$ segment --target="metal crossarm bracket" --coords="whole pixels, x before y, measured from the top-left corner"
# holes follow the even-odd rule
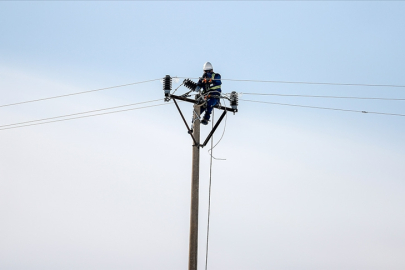
[[[186,120],[185,120],[184,116],[181,111],[176,100],[176,99],[188,102],[195,104],[199,104],[197,100],[190,99],[186,97],[173,95],[169,95],[173,100],[182,118],[187,128],[188,132],[192,138],[194,142],[194,145],[202,148],[206,146],[206,145],[209,141],[218,127],[228,111],[235,112],[233,113],[237,112],[237,109],[234,109],[218,105],[213,107],[224,111],[211,131],[207,137],[203,144],[197,144],[197,142],[194,136],[193,137],[193,132],[188,125]],[[198,119],[197,118],[193,121],[197,121]],[[193,114],[195,113],[194,111]]]
[[[184,122],[188,130],[188,132],[192,138],[194,142],[195,145],[197,145],[197,142],[194,137],[192,133],[192,131],[189,127],[186,120],[185,119],[175,99],[173,99],[174,102]]]
[[[205,147],[208,142],[216,130],[223,119],[227,112],[225,111],[224,111],[213,128],[202,145],[199,146],[204,147]]]

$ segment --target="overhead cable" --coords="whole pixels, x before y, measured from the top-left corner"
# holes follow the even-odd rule
[[[259,80],[239,79],[229,79],[223,78],[220,80],[226,81],[247,82],[268,83],[273,83],[294,84],[299,84],[320,85],[325,85],[346,86],[355,86],[376,87],[390,87],[401,88],[405,88],[405,85],[382,84],[370,84],[350,83],[340,83],[322,82],[318,82],[298,81],[288,81],[268,80]],[[176,77],[179,78],[188,78],[186,77]],[[192,79],[201,79],[199,78],[189,78]]]
[[[126,84],[97,89],[84,91],[75,93],[67,94],[56,96],[49,97],[26,101],[21,102],[13,103],[8,104],[0,105],[0,108],[3,107],[18,105],[22,104],[35,102],[42,101],[46,100],[59,98],[88,93],[105,90],[133,85],[145,83],[155,81],[160,80],[160,78],[158,79],[149,80],[145,81],[137,82]]]
[[[357,110],[344,109],[334,108],[325,107],[311,106],[304,105],[290,104],[284,103],[268,102],[251,100],[239,99],[240,100],[241,100],[249,102],[264,103],[276,105],[291,106],[296,107],[300,107],[318,109],[328,110],[341,111],[351,112],[362,113],[366,113],[383,115],[396,116],[405,116],[405,114],[388,113],[382,112],[365,111]]]
[[[115,111],[111,112],[100,113],[98,114],[88,115],[70,118],[57,120],[49,121],[45,122],[35,123],[25,125],[8,127],[4,128],[0,128],[0,130],[12,129],[19,128],[36,125],[46,124],[56,122],[65,121],[83,118],[96,116],[110,114],[128,111],[142,109],[153,107],[161,106],[165,105],[169,105],[171,103],[165,103],[161,104],[153,105],[141,107]]]
[[[287,81],[265,80],[259,80],[237,79],[227,79],[225,78],[221,80],[227,81],[246,82],[270,83],[276,83],[297,84],[301,84],[324,85],[348,86],[358,86],[381,87],[390,87],[405,88],[405,85],[378,84],[366,84],[344,83],[340,83],[318,82],[294,81]],[[20,102],[5,104],[0,106],[0,108],[5,107],[18,105],[22,104],[35,102],[65,97],[82,94],[111,89],[117,88],[139,84],[161,80],[160,78],[155,79],[137,82],[126,84],[108,87],[91,90],[61,95],[31,100]],[[187,78],[185,77],[173,77],[176,78]],[[198,78],[190,78],[193,79],[200,79]],[[394,100],[400,100],[399,98]]]
[[[11,124],[4,125],[0,125],[0,129],[9,126],[20,125],[34,122],[38,122],[48,120],[54,119],[67,117],[76,115],[85,114],[101,111],[115,109],[124,107],[133,106],[141,104],[159,101],[162,99],[158,99],[156,100],[147,101],[143,102],[135,103],[124,105],[106,108],[89,111],[64,115],[46,118],[39,119],[35,120],[28,121],[15,123]]]
[[[308,95],[288,94],[280,94],[272,93],[268,94],[264,93],[246,93],[244,92],[241,94],[246,95],[261,95],[276,96],[295,97],[299,97],[318,98],[327,98],[346,99],[357,99],[376,100],[380,100],[399,101],[404,101],[405,99],[405,98],[392,98],[372,97],[363,97],[343,96],[333,96],[313,95]]]

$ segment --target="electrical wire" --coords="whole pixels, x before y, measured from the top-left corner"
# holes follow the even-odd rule
[[[116,88],[139,84],[156,81],[161,79],[152,79],[154,80],[149,80],[145,81],[137,82],[126,84],[114,86],[103,88],[85,91],[68,94],[44,98],[20,102],[1,105],[0,104],[0,108],[3,107],[18,105],[22,104],[35,102],[42,101],[46,100],[59,98],[88,93],[93,92],[111,89]]]
[[[37,122],[54,119],[72,116],[77,115],[90,113],[100,111],[115,109],[124,107],[133,106],[141,104],[159,101],[162,99],[158,99],[156,100],[147,101],[143,102],[135,103],[124,105],[106,108],[95,110],[77,113],[53,117],[45,118],[34,120],[29,121],[21,122],[10,124],[4,125],[0,125],[0,129],[4,127],[18,125],[20,125],[35,122]]]
[[[319,98],[327,98],[346,99],[357,99],[376,100],[385,100],[394,101],[392,100],[399,101],[404,101],[405,99],[405,98],[392,98],[372,97],[363,97],[343,96],[333,96],[313,95],[307,95],[287,94],[280,94],[272,93],[268,94],[262,93],[246,93],[244,92],[240,94],[247,95],[261,95],[290,97],[300,97]]]
[[[362,113],[377,114],[381,115],[398,116],[405,116],[405,114],[388,113],[382,112],[367,111],[355,110],[346,109],[334,108],[324,107],[312,106],[302,105],[283,103],[269,102],[250,100],[242,99],[238,99],[241,100],[249,102],[264,103],[276,105],[290,106],[297,107],[309,108],[318,109],[329,110],[340,111],[351,112]]]
[[[212,155],[212,150],[220,143],[224,136],[226,129],[227,119],[227,115],[228,113],[225,109],[225,120],[224,129],[221,136],[219,140],[213,147],[208,150],[208,151],[212,158],[214,158],[216,160],[227,160],[222,158],[217,158]],[[226,104],[223,105],[226,107]],[[220,105],[222,106],[221,102]]]
[[[180,84],[173,92],[173,93],[170,94],[173,95],[184,83],[184,82]]]
[[[169,105],[171,103],[165,103],[161,104],[153,105],[141,107],[115,111],[111,112],[100,113],[98,114],[88,115],[70,118],[57,120],[50,121],[38,123],[34,123],[30,124],[17,126],[2,128],[0,128],[0,131],[3,130],[19,128],[36,125],[40,125],[45,124],[63,121],[65,121],[77,119],[90,117],[102,115],[110,114],[128,111],[142,109],[153,107],[161,106],[165,105]]]
[[[211,138],[211,154],[210,163],[209,182],[209,190],[208,205],[207,230],[206,247],[205,266],[205,270],[207,270],[208,264],[208,258],[209,244],[209,240],[210,220],[210,215],[211,201],[211,197],[212,177],[212,163],[213,159],[212,152],[213,147],[214,133]],[[214,127],[214,112],[213,110],[212,121],[212,130]]]
[[[317,82],[293,81],[289,81],[261,80],[233,79],[220,79],[227,81],[248,82],[271,83],[278,83],[297,84],[301,84],[324,85],[349,86],[357,86],[380,87],[390,87],[405,88],[405,85],[376,84],[366,84],[344,83]],[[5,107],[35,102],[65,97],[82,94],[111,89],[150,82],[161,80],[160,78],[155,79],[138,82],[108,87],[91,90],[62,95],[43,98],[19,102],[0,105],[0,108]],[[384,98],[361,98],[364,99],[382,99]],[[384,99],[386,100],[404,100],[402,99]],[[175,78],[187,78],[185,77],[172,77]],[[193,79],[200,79],[198,78],[190,78]],[[345,96],[341,98],[346,98]],[[354,98],[353,96],[349,98]]]
[[[224,130],[219,141],[214,145],[213,143],[214,139],[214,134],[212,135],[211,140],[211,147],[208,151],[210,154],[210,168],[209,189],[208,208],[207,229],[206,250],[205,266],[205,270],[207,270],[208,264],[209,239],[210,221],[211,198],[212,184],[212,163],[213,159],[220,160],[227,160],[225,159],[215,158],[213,155],[213,150],[223,138],[226,128],[227,116],[227,112],[225,109],[226,115],[225,113],[226,118],[225,121]],[[214,122],[215,110],[213,110],[212,114],[212,130],[214,127]]]
[[[376,87],[388,87],[401,88],[405,88],[405,85],[382,84],[370,84],[350,83],[340,83],[320,82],[296,81],[286,81],[266,80],[259,80],[239,79],[224,79],[223,78],[220,80],[230,81],[243,82],[247,82],[268,83],[273,83],[294,84],[299,84],[320,85],[324,85],[345,86],[355,86]],[[179,78],[188,78],[186,77],[176,77]],[[199,78],[189,78],[192,79],[201,79]]]

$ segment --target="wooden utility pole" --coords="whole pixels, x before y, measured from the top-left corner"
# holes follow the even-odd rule
[[[200,109],[204,102],[201,102],[200,95],[196,95],[195,99],[188,99],[188,93],[182,96],[170,95],[171,87],[171,77],[167,74],[164,80],[165,99],[164,100],[168,102],[172,99],[179,112],[188,131],[193,140],[192,153],[192,170],[191,193],[190,224],[189,251],[189,259],[188,270],[197,270],[198,246],[198,222],[199,200],[199,176],[200,154],[200,148],[205,147],[208,142],[216,130],[228,111],[233,113],[237,112],[237,93],[232,91],[230,99],[231,103],[231,108],[220,105],[216,105],[215,108],[223,111],[221,116],[206,138],[202,145],[200,142]],[[176,100],[180,100],[194,104],[193,119],[193,124],[190,128]],[[197,85],[189,80],[187,83],[190,89],[194,90]]]
[[[198,243],[198,221],[199,199],[199,174],[200,152],[200,122],[198,119],[200,112],[200,106],[194,105],[193,119],[198,118],[194,123],[193,132],[194,139],[192,149],[192,170],[191,193],[190,223],[189,253],[189,270],[197,270]]]
[[[192,157],[192,170],[191,193],[190,223],[189,253],[189,261],[188,270],[197,270],[198,244],[198,220],[199,198],[199,166],[200,148],[204,147],[208,142],[216,130],[228,111],[235,113],[237,110],[236,106],[231,108],[218,105],[214,108],[224,111],[208,135],[203,144],[200,144],[200,123],[199,119],[200,113],[201,103],[199,103],[199,96],[197,95],[195,100],[182,96],[170,95],[170,98],[165,99],[166,101],[173,100],[180,114],[187,129],[193,140]],[[176,100],[179,100],[192,103],[194,104],[193,119],[193,124],[191,128],[188,125],[178,105]]]

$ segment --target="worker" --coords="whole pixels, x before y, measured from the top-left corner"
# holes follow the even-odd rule
[[[202,88],[203,89],[202,93],[206,101],[205,105],[201,107],[200,114],[202,114],[205,110],[205,114],[201,122],[202,125],[207,125],[212,111],[214,106],[215,106],[219,103],[219,99],[221,94],[221,75],[217,73],[214,73],[212,64],[210,62],[206,62],[203,67],[204,72],[203,77],[198,80],[196,91],[198,91]]]

